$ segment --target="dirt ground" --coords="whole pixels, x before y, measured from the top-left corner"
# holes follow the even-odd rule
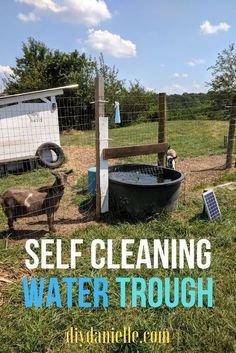
[[[55,225],[57,229],[57,233],[65,235],[70,233],[82,226],[84,226],[93,221],[94,217],[94,211],[88,213],[83,215],[79,212],[78,206],[75,205],[74,200],[76,191],[75,189],[75,185],[80,177],[87,173],[88,168],[95,165],[95,152],[93,147],[87,146],[64,146],[64,151],[67,157],[67,161],[63,168],[68,169],[73,169],[74,173],[68,179],[69,184],[67,187],[59,208],[55,216]],[[177,169],[183,172],[185,176],[185,186],[186,191],[202,183],[210,183],[221,175],[225,173],[224,169],[225,156],[202,156],[194,158],[178,159],[176,165]],[[20,219],[15,223],[16,233],[13,239],[24,239],[30,237],[36,238],[46,235],[48,231],[48,228],[45,215],[36,217]]]
[[[176,163],[176,169],[177,169],[183,172],[185,176],[186,190],[190,190],[195,187],[203,183],[209,184],[220,176],[226,173],[225,168],[224,170],[225,164],[225,160],[226,158],[223,154],[218,156],[202,156],[191,158],[179,159]]]

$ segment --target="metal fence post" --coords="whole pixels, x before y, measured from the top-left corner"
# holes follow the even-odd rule
[[[108,118],[104,116],[105,109],[104,92],[104,79],[101,77],[97,77],[95,83],[95,114],[96,136],[96,218],[99,219],[102,213],[108,212],[108,161],[103,159],[103,149],[108,147]]]
[[[99,220],[101,212],[101,197],[100,178],[100,153],[99,124],[99,120],[100,116],[104,116],[104,82],[103,78],[98,76],[95,80],[95,116],[96,138],[96,216]]]
[[[235,139],[236,125],[236,98],[233,98],[232,101],[231,116],[229,121],[228,140],[227,150],[226,165],[226,169],[232,168],[233,158],[233,152]]]
[[[159,115],[158,134],[158,143],[162,143],[166,142],[167,137],[166,134],[167,113],[167,98],[166,93],[159,93]],[[165,153],[158,153],[158,161],[161,166],[165,166]]]

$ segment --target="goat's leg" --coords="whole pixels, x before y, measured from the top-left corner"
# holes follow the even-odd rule
[[[47,214],[47,217],[49,229],[49,233],[51,234],[56,232],[56,228],[54,226],[54,215],[53,213],[51,214]]]
[[[9,234],[13,234],[14,232],[14,228],[13,224],[14,222],[13,217],[9,216],[8,217],[8,222]]]

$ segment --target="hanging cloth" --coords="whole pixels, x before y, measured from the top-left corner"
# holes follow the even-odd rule
[[[121,122],[120,113],[120,109],[119,104],[120,106],[119,102],[115,102],[115,122],[116,124],[120,124]]]

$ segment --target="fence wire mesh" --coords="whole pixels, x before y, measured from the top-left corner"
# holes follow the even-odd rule
[[[167,115],[166,136],[168,144],[177,151],[179,158],[194,157],[208,155],[222,155],[226,153],[228,129],[228,122],[230,115],[231,107],[226,99],[221,102],[221,107],[217,107],[218,102],[213,100],[205,102],[199,98],[197,102],[192,102],[182,99],[180,103],[176,102],[174,98],[170,99],[168,96],[166,111]],[[150,144],[158,142],[158,136],[163,137],[159,132],[159,122],[160,110],[158,96],[156,94],[156,99],[146,100],[143,102],[134,102],[129,104],[120,102],[120,106],[121,124],[115,124],[114,111],[114,105],[110,104],[106,104],[106,113],[110,118],[109,144],[111,147],[126,146],[138,144]],[[131,160],[150,161],[156,162],[156,156],[141,156],[133,158]]]
[[[109,145],[113,147],[156,143],[163,138],[176,153],[175,168],[183,173],[185,178],[181,190],[181,197],[186,203],[188,191],[196,187],[204,187],[211,185],[214,180],[222,174],[225,167],[226,155],[227,147],[228,143],[227,139],[229,126],[229,120],[232,114],[232,105],[229,99],[225,99],[220,101],[212,99],[207,101],[204,95],[197,97],[196,101],[190,101],[183,96],[180,103],[175,96],[167,97],[167,104],[165,107],[165,112],[162,111],[163,107],[160,103],[158,95],[154,99],[129,103],[120,101],[120,108],[121,122],[119,125],[115,124],[114,109],[113,104],[113,116],[111,116],[109,135],[110,138]],[[154,177],[158,176],[160,170],[158,166],[153,175],[153,167],[158,165],[158,154],[152,154],[132,157],[121,158],[109,161],[110,165],[128,163],[132,163],[137,170],[132,170],[133,174],[129,171],[126,176],[120,171],[120,178],[132,179],[130,184],[142,182],[147,185],[157,180]],[[163,136],[163,130],[160,130],[159,122],[160,117],[164,112],[167,116],[166,136]],[[124,194],[122,199],[116,199],[116,206],[117,210],[122,202],[127,205],[127,201]],[[112,111],[112,104],[106,106],[107,112]],[[169,177],[162,178],[168,181]],[[145,190],[142,198],[145,199]],[[154,206],[150,204],[150,209]]]
[[[0,212],[0,231],[4,233],[16,223],[16,232],[19,237],[40,232],[45,233],[49,227],[52,232],[55,226],[60,233],[70,233],[78,228],[78,224],[93,218],[95,213],[96,182],[94,168],[96,164],[95,140],[95,104],[82,102],[79,97],[62,96],[52,100],[48,96],[42,101],[30,101],[0,106],[0,186],[1,202],[4,208]],[[109,117],[109,147],[116,147],[149,144],[155,144],[163,138],[177,154],[176,168],[185,174],[185,190],[208,180],[212,180],[224,166],[227,146],[228,122],[232,107],[228,100],[220,101],[208,100],[199,96],[197,101],[189,101],[187,97],[179,102],[176,96],[168,97],[166,109],[167,118],[166,137],[160,133],[159,123],[161,114],[163,114],[158,95],[153,95],[145,99],[119,99],[121,123],[115,124],[115,102],[105,103],[105,115]],[[163,174],[162,170],[158,165],[157,153],[109,160],[110,167],[119,164],[135,164],[140,166],[125,171],[133,183],[141,182],[143,178],[147,178],[146,184],[171,178]],[[114,198],[113,206],[118,209],[124,200]],[[72,170],[72,174],[60,174]],[[10,192],[4,194],[10,187]]]
[[[95,195],[94,182],[88,183],[88,169],[95,166],[95,140],[94,105],[82,103],[78,97],[58,97],[55,101],[49,97],[45,99],[2,106],[0,108],[0,190],[3,209],[0,214],[1,227],[0,231],[4,233],[9,226],[11,234],[15,225],[15,236],[24,236],[28,234],[32,235],[38,232],[45,233],[49,229],[52,233],[56,227],[58,232],[65,233],[73,231],[81,223],[94,217],[94,201]],[[74,173],[67,174],[71,169]]]

